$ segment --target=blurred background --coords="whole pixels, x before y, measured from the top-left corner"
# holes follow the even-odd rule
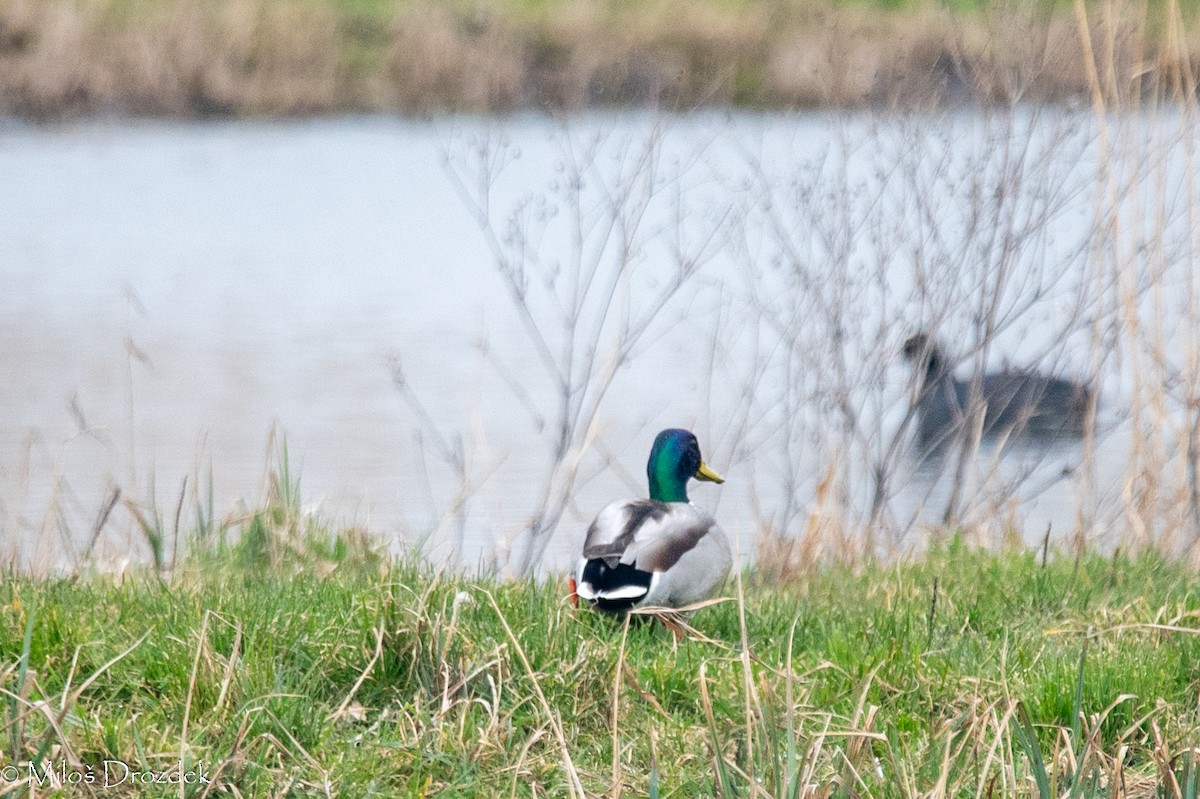
[[[644,460],[659,428],[690,427],[727,483],[692,492],[736,538],[742,556],[785,578],[822,562],[907,553],[954,532],[986,546],[1148,549],[1200,559],[1200,290],[1196,272],[1196,4],[1169,2],[1010,3],[495,0],[471,3],[376,0],[5,0],[0,22],[0,561],[40,572],[171,563],[190,541],[237,532],[249,513],[283,494],[297,515],[362,529],[384,547],[503,574],[560,570],[573,558],[589,521],[608,500],[645,493]],[[1063,429],[990,425],[997,379],[1045,388],[1056,379],[1086,400]],[[934,447],[923,432],[948,395],[960,404]],[[941,372],[904,349],[918,332],[937,348]],[[1054,420],[1067,411],[1026,399],[1022,410]]]

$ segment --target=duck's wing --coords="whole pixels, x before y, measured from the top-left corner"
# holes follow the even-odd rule
[[[602,510],[589,529],[585,541],[583,555],[586,560],[603,559],[611,568],[622,562],[646,572],[666,572],[714,530],[719,530],[712,516],[687,503],[666,503],[649,500],[631,500],[611,504]]]

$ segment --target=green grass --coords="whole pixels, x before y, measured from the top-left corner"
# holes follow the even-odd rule
[[[657,622],[631,625],[568,605],[557,582],[503,582],[454,576],[379,558],[353,530],[334,536],[284,502],[253,517],[239,538],[194,551],[169,580],[150,571],[123,578],[38,579],[11,575],[0,588],[0,685],[5,693],[0,766],[41,758],[101,770],[106,759],[153,771],[202,761],[214,785],[187,789],[186,796],[231,785],[243,796],[571,796],[575,779],[586,795],[611,795],[619,782],[630,796],[746,796],[753,780],[767,796],[1063,795],[1112,795],[1106,786],[1114,773],[1131,785],[1157,783],[1173,773],[1181,796],[1197,796],[1187,750],[1200,728],[1200,583],[1186,567],[1154,556],[1055,558],[1045,568],[1032,552],[983,553],[954,542],[918,563],[829,568],[788,586],[764,585],[753,572],[745,574],[744,599],[699,610],[690,621],[700,634],[678,644]],[[146,785],[138,796],[179,796],[178,786]]]

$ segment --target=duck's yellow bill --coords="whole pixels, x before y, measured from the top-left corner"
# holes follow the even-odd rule
[[[702,461],[698,469],[694,474],[694,478],[698,480],[715,482],[719,484],[724,482],[724,478],[710,468]]]

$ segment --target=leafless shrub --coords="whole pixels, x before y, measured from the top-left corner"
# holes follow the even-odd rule
[[[1071,546],[1197,551],[1196,370],[1195,208],[1194,87],[1183,73],[1139,73],[1139,43],[1120,19],[1080,20],[1078,52],[1095,63],[1088,84],[1098,116],[1093,119],[1030,108],[1018,113],[984,114],[955,128],[942,118],[890,119],[881,135],[835,140],[824,155],[781,180],[758,162],[750,165],[758,189],[743,237],[763,239],[772,266],[759,268],[745,296],[763,324],[793,342],[768,378],[755,374],[753,394],[771,407],[761,447],[772,450],[781,498],[761,520],[764,530],[805,539],[815,520],[829,515],[828,494],[840,498],[843,523],[865,533],[849,556],[873,552],[878,527],[902,535],[937,503],[933,519],[1002,539],[1022,520],[1016,497],[1032,498],[1057,481],[1070,480],[1078,505]],[[1102,391],[1080,444],[1053,456],[1015,435],[997,437],[984,447],[982,375],[1008,357],[1046,372],[1080,377]],[[912,466],[907,429],[920,395],[910,392],[908,417],[902,417],[886,361],[896,356],[902,337],[918,329],[935,329],[952,347],[958,379],[971,388],[966,422],[940,460]],[[897,492],[924,482],[932,487],[915,515]],[[1005,67],[992,76],[1008,87],[1033,87],[1027,76]],[[768,539],[759,552],[788,568],[787,547]],[[1108,109],[1131,106],[1144,112],[1113,116]],[[833,489],[823,487],[830,471],[837,475]]]
[[[706,418],[721,421],[713,446],[749,472],[756,526],[767,536],[759,557],[783,577],[828,556],[853,559],[912,545],[914,529],[962,529],[982,542],[999,543],[1022,537],[1023,502],[1053,489],[1078,503],[1074,523],[1054,528],[1080,549],[1100,544],[1179,550],[1178,522],[1197,517],[1194,433],[1196,381],[1185,360],[1193,350],[1164,345],[1200,303],[1186,268],[1191,262],[1192,185],[1173,173],[1192,156],[1181,130],[1157,117],[1104,123],[1084,114],[1033,107],[962,115],[853,118],[815,158],[746,158],[743,172],[722,177],[722,207],[730,235],[702,244],[724,263],[700,289],[720,320],[710,346]],[[544,198],[529,198],[508,215],[496,214],[492,191],[507,165],[503,150],[481,145],[460,181],[487,239],[558,408],[538,409],[550,463],[538,512],[527,527],[530,542],[546,541],[561,519],[584,452],[599,441],[600,403],[615,374],[589,364],[579,372],[568,370],[589,313],[609,314],[608,305],[567,292],[595,227],[571,238],[549,233],[568,208],[577,217],[589,194],[577,178],[595,167],[595,152],[569,160],[567,184],[579,187],[548,214]],[[1078,380],[1102,401],[1087,408],[1081,436],[1050,447],[1017,431],[985,435],[983,375],[1007,367]],[[921,458],[912,443],[920,391],[900,356],[904,339],[919,330],[941,337],[958,380],[970,390],[961,427],[950,432],[938,458]],[[630,170],[605,183],[600,224],[612,226],[655,163],[625,160]],[[640,252],[665,244],[674,231],[660,224],[649,238],[618,239],[617,252]],[[637,206],[643,226],[661,217],[653,202]],[[619,335],[586,352],[626,352]],[[528,570],[542,554],[536,543],[517,560]],[[1162,294],[1181,278],[1189,288],[1166,302]],[[673,252],[672,269],[691,263]]]
[[[749,165],[756,188],[745,216],[744,239],[760,241],[755,256],[745,255],[746,299],[751,312],[784,343],[772,365],[749,376],[764,419],[758,451],[774,465],[765,471],[778,477],[773,506],[762,521],[765,529],[794,535],[811,526],[810,497],[832,494],[842,526],[863,534],[848,537],[852,555],[876,552],[883,530],[891,543],[928,517],[926,501],[898,502],[902,490],[911,493],[916,468],[944,504],[936,518],[953,524],[976,518],[966,508],[1001,507],[1035,472],[1047,453],[1024,452],[1034,460],[1013,468],[1004,439],[980,459],[980,426],[966,425],[936,460],[914,461],[909,425],[920,397],[915,387],[900,391],[900,344],[916,330],[932,331],[953,344],[952,357],[968,358],[966,380],[975,386],[1003,349],[1043,370],[1087,376],[1087,350],[1095,320],[1108,318],[1105,308],[1088,304],[1096,285],[1104,279],[1088,258],[1096,229],[1077,218],[1080,200],[1087,197],[1092,174],[1080,161],[1093,139],[1074,116],[1054,118],[1033,113],[985,115],[978,121],[896,119],[856,140],[848,135],[832,143],[820,157],[780,176],[761,162]],[[1037,344],[1012,351],[1012,342],[1028,341],[1032,330]],[[829,516],[828,501],[821,501],[820,515]]]
[[[485,239],[523,338],[521,350],[509,359],[487,352],[492,365],[529,416],[532,447],[541,475],[511,566],[520,574],[537,566],[578,486],[604,452],[601,411],[616,380],[640,350],[662,331],[665,308],[692,283],[721,247],[725,224],[719,216],[701,224],[692,219],[693,206],[682,187],[689,165],[662,156],[662,131],[656,127],[645,137],[622,138],[615,146],[604,134],[580,139],[565,129],[559,138],[560,154],[552,180],[543,190],[526,193],[511,204],[499,199],[505,175],[520,153],[500,137],[471,138],[447,154],[447,168]],[[463,459],[462,443],[437,447],[436,452],[466,486],[474,479]],[[420,426],[441,441],[435,425],[405,383],[398,383]]]

